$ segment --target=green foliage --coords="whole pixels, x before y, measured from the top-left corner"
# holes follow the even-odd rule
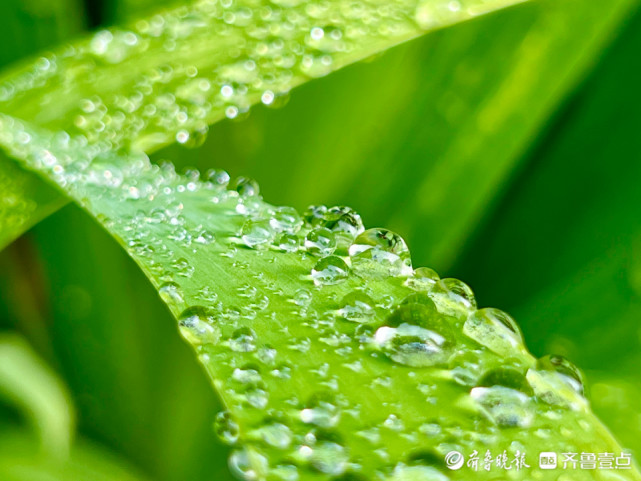
[[[196,13],[181,9],[163,15],[167,28],[156,38],[152,22],[137,22],[132,29],[98,33],[91,39],[5,76],[4,91],[7,95],[1,140],[11,154],[58,185],[104,224],[145,271],[179,320],[182,333],[197,351],[234,421],[223,429],[224,438],[239,438],[244,449],[231,456],[233,470],[262,474],[268,464],[282,464],[270,476],[334,477],[348,471],[402,480],[412,476],[441,477],[425,465],[441,458],[449,448],[481,449],[488,443],[518,441],[532,453],[543,448],[531,433],[568,426],[553,436],[559,450],[621,450],[590,413],[566,364],[536,362],[521,345],[517,332],[500,312],[484,318],[461,284],[435,279],[429,271],[419,271],[410,278],[409,258],[402,241],[388,235],[358,240],[365,253],[345,251],[361,228],[351,212],[326,213],[300,227],[296,213],[263,203],[248,180],[229,192],[217,171],[201,181],[193,171],[179,177],[169,166],[154,167],[140,150],[148,153],[174,140],[196,147],[204,140],[208,124],[224,115],[237,118],[259,98],[267,105],[285,101],[290,87],[421,33],[411,21],[418,13],[420,27],[435,27],[463,19],[461,14],[425,16],[432,4],[426,1],[417,7],[403,2],[391,25],[360,16],[362,29],[351,43],[345,34],[355,12],[339,8],[331,11],[298,10],[300,31],[285,43],[300,63],[284,70],[267,47],[265,63],[254,62],[261,82],[238,77],[238,59],[252,59],[263,51],[262,41],[244,37],[253,27],[242,24],[246,10],[236,9],[230,28],[202,3]],[[428,244],[445,265],[489,203],[496,187],[517,164],[518,154],[561,95],[573,83],[633,2],[621,2],[604,7],[538,4],[539,14],[523,8],[514,17],[533,24],[525,38],[542,50],[497,75],[515,88],[487,88],[487,103],[472,99],[468,102],[490,131],[479,132],[475,114],[466,130],[456,116],[470,116],[463,103],[444,98],[454,106],[442,152],[414,184],[420,216],[450,229]],[[555,45],[565,44],[568,29],[561,13],[595,39],[563,56]],[[12,219],[5,243],[40,216],[50,197],[27,208],[19,222]],[[469,39],[501,17],[460,27],[461,43],[452,48],[475,52]],[[320,175],[293,171],[289,184],[299,198]],[[508,125],[514,133],[510,142],[501,142],[500,162],[488,156],[475,163],[476,153],[487,152]],[[351,179],[363,179],[355,162],[346,178],[328,174],[329,188],[344,189]],[[465,208],[442,201],[459,189],[475,194]],[[404,171],[381,192],[390,199],[410,175]],[[367,102],[373,96],[364,88],[361,114],[371,104],[384,117],[387,104]],[[412,125],[428,95],[400,125]],[[397,100],[393,77],[387,76],[388,99]],[[400,147],[392,145],[383,157],[391,160]],[[356,143],[343,154],[351,159],[359,149]],[[18,183],[11,200],[28,191]],[[372,137],[371,125],[365,125],[359,136]],[[235,53],[221,38],[244,47]],[[518,120],[529,101],[533,114]],[[497,411],[494,402],[500,398],[508,411]],[[518,22],[506,38],[520,35]],[[377,180],[390,168],[382,162]],[[336,232],[317,231],[319,222]],[[332,238],[337,236],[337,256],[333,256]],[[372,197],[365,183],[361,198]],[[425,24],[425,18],[437,18],[438,24]],[[436,82],[429,95],[443,90]],[[544,90],[544,102],[532,97]],[[424,149],[422,141],[408,150]],[[292,46],[305,44],[303,54]],[[328,277],[341,283],[325,285]]]
[[[0,399],[8,401],[29,419],[38,438],[34,440],[28,430],[0,424],[0,475],[3,480],[18,481],[31,481],[37,479],[56,479],[61,481],[82,480],[90,481],[99,480],[117,480],[128,481],[143,480],[133,470],[100,448],[84,440],[78,441],[73,440],[74,428],[74,418],[73,407],[66,388],[61,381],[42,360],[35,354],[24,340],[16,336],[4,334],[0,339]]]

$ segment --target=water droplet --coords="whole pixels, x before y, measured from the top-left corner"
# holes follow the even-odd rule
[[[349,458],[346,449],[341,445],[337,443],[326,441],[322,441],[314,445],[309,456],[309,464],[318,471],[333,476],[337,476],[342,474],[347,470]]]
[[[312,270],[311,275],[313,280],[316,285],[330,285],[339,283],[347,279],[349,274],[349,268],[343,259],[337,256],[329,256],[323,258],[318,261]]]
[[[362,323],[370,321],[375,314],[374,306],[375,304],[371,297],[364,293],[359,291],[354,291],[344,296],[340,303],[340,307],[338,314],[343,318],[350,321]]]
[[[212,169],[207,172],[206,177],[208,181],[212,183],[215,187],[222,188],[226,188],[230,181],[230,176],[226,171],[218,169]]]
[[[274,246],[280,250],[284,252],[296,252],[300,247],[301,243],[300,239],[296,234],[292,234],[284,232],[278,235],[277,235],[274,241]]]
[[[318,227],[313,229],[306,235],[305,242],[305,247],[309,253],[317,257],[323,257],[331,255],[336,249],[336,239],[333,233],[328,228]]]
[[[219,327],[215,324],[215,314],[211,311],[203,307],[197,306],[193,306],[182,312],[178,319],[181,333],[190,342],[194,344],[214,344],[218,342],[221,333]]]
[[[405,285],[415,290],[426,292],[432,289],[433,287],[440,279],[437,273],[432,269],[425,267],[421,267],[414,270],[413,275],[406,280]]]
[[[250,178],[244,177],[238,177],[234,184],[234,188],[241,196],[246,197],[258,196],[260,191],[258,183],[254,180]]]
[[[275,236],[275,233],[268,219],[249,219],[244,224],[241,231],[241,238],[244,244],[250,248],[265,249],[270,246]]]
[[[325,220],[324,216],[327,211],[327,207],[324,205],[312,205],[307,208],[303,214],[304,219],[306,224],[310,227],[314,227],[321,226]]]
[[[202,229],[197,231],[196,235],[194,237],[194,242],[205,245],[212,244],[215,240],[215,234],[207,229]]]
[[[478,384],[479,386],[486,387],[501,386],[513,389],[524,393],[530,395],[532,394],[532,390],[525,377],[525,373],[515,368],[507,366],[503,366],[498,368],[492,369],[485,373],[483,375]]]
[[[159,288],[159,293],[161,297],[167,304],[175,306],[180,307],[184,305],[184,298],[182,290],[179,285],[173,282],[169,282],[162,284]]]
[[[331,428],[336,426],[340,420],[341,412],[333,395],[329,393],[318,393],[311,397],[307,403],[305,408],[300,411],[300,420],[307,424],[312,424],[324,428]]]
[[[296,234],[300,229],[303,223],[303,221],[298,213],[294,208],[288,207],[277,207],[270,219],[271,227],[277,232],[283,232],[291,234]]]
[[[275,422],[261,427],[252,433],[252,436],[260,439],[267,444],[278,449],[286,449],[291,445],[293,437],[290,428],[283,424]]]
[[[517,427],[526,428],[531,425],[534,415],[530,397],[523,393],[510,388],[499,386],[491,387],[477,387],[472,389],[470,395],[487,417],[501,427]]]
[[[537,369],[529,369],[526,376],[527,380],[532,388],[536,397],[548,404],[566,407],[577,411],[587,409],[587,402],[583,395],[584,383],[582,374],[577,367],[561,356],[548,356],[541,359],[537,364]]]
[[[520,355],[525,352],[522,335],[516,321],[506,313],[500,310],[493,308],[483,308],[473,313],[465,322],[463,327],[463,331],[466,335],[499,355],[508,357],[516,355]]]
[[[417,326],[404,323],[397,327],[381,326],[374,335],[374,342],[390,359],[404,365],[415,367],[424,367],[431,366],[445,362],[449,354],[446,350],[446,338],[436,332]]]
[[[234,331],[234,332],[229,340],[229,345],[231,350],[237,352],[253,352],[256,348],[256,334],[251,328],[247,327],[243,327]]]
[[[379,277],[408,275],[412,273],[410,254],[404,240],[397,234],[385,229],[376,228],[367,230],[358,235],[349,249],[353,269],[360,275]]]
[[[445,314],[464,319],[477,307],[475,297],[470,287],[460,280],[451,278],[446,278],[436,282],[429,294],[436,304],[440,312]]]
[[[536,367],[543,370],[554,371],[576,392],[581,395],[584,395],[585,378],[580,369],[570,361],[564,357],[559,355],[547,355],[539,360]]]
[[[230,455],[228,463],[232,474],[243,480],[250,481],[263,480],[269,469],[267,458],[254,449],[246,448],[245,449],[233,451]]]
[[[226,411],[220,411],[216,416],[214,422],[214,430],[217,436],[226,444],[233,445],[238,441],[239,435],[239,426],[232,418],[230,413]]]

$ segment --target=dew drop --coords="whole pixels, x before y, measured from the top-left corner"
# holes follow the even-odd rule
[[[243,327],[234,331],[229,341],[229,346],[232,351],[239,352],[253,352],[256,348],[256,334],[251,328],[247,327]]]
[[[413,275],[406,280],[405,285],[417,291],[421,291],[426,292],[432,289],[433,287],[440,279],[437,273],[432,269],[425,267],[421,267],[414,270]]]
[[[473,313],[465,322],[463,328],[463,332],[469,337],[496,353],[503,356],[513,356],[517,353],[521,353],[525,351],[521,332],[515,320],[508,314],[498,309],[492,308],[483,308]]]
[[[246,246],[257,249],[265,249],[270,246],[275,236],[275,233],[269,220],[267,219],[249,219],[244,224],[241,231],[241,239]]]
[[[258,183],[254,180],[250,178],[246,177],[238,177],[234,184],[234,188],[241,196],[246,197],[258,196],[260,191]]]
[[[446,338],[436,332],[417,326],[404,323],[397,327],[383,326],[378,329],[374,336],[374,342],[388,357],[399,364],[415,367],[425,367],[443,363],[447,360],[449,354],[446,350]]]
[[[362,323],[370,321],[375,314],[374,306],[375,304],[371,297],[364,293],[359,291],[353,291],[353,292],[346,294],[341,301],[338,313],[342,318],[350,321]]]
[[[229,445],[233,445],[238,441],[239,435],[239,426],[232,418],[229,412],[225,411],[220,411],[216,416],[214,420],[214,430],[217,436],[225,443]]]
[[[183,311],[178,320],[181,332],[186,339],[194,344],[214,344],[218,342],[221,333],[219,327],[215,324],[215,314],[211,311],[203,307],[198,306],[194,306]]]
[[[412,271],[409,249],[401,236],[385,229],[376,228],[369,229],[358,235],[348,250],[352,261],[352,267],[359,275],[377,277],[410,275]]]
[[[311,277],[316,285],[330,285],[339,283],[345,281],[348,277],[349,273],[349,269],[343,258],[336,256],[328,256],[319,260],[311,271]]]
[[[270,220],[271,226],[275,232],[283,232],[291,234],[296,234],[300,229],[303,223],[303,221],[297,211],[293,208],[284,206],[276,208]]]
[[[181,287],[176,283],[172,282],[168,282],[163,284],[159,287],[159,293],[161,297],[167,304],[172,305],[177,307],[181,307],[184,303],[184,298],[183,293]]]
[[[470,394],[473,400],[477,403],[481,410],[488,418],[501,427],[517,427],[526,428],[531,425],[534,415],[530,397],[523,393],[510,388],[499,386],[493,386],[491,387],[477,387],[472,389]]]
[[[445,278],[435,283],[430,293],[430,297],[434,300],[440,312],[459,318],[466,319],[470,312],[477,308],[475,297],[473,292],[469,286],[460,280],[451,278]]]
[[[322,227],[318,227],[311,230],[305,237],[305,247],[307,252],[317,257],[323,257],[331,255],[336,249],[336,239],[333,233],[329,229]]]

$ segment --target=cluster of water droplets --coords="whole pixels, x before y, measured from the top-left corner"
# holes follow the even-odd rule
[[[257,182],[247,178],[230,179],[224,171],[176,173],[171,164],[151,165],[144,154],[114,154],[96,144],[87,145],[83,137],[38,132],[8,116],[0,116],[0,142],[31,168],[38,169],[77,199],[114,233],[149,276],[178,319],[179,330],[196,351],[229,410],[216,416],[213,427],[222,440],[234,446],[229,468],[241,479],[295,481],[313,474],[337,480],[446,480],[456,477],[443,466],[443,455],[452,450],[467,452],[509,440],[508,451],[517,452],[538,441],[564,452],[582,442],[608,449],[587,408],[580,371],[567,360],[556,356],[535,360],[525,349],[520,329],[507,313],[491,308],[478,309],[472,290],[460,280],[439,277],[431,268],[413,268],[406,241],[388,229],[365,229],[359,214],[349,207],[312,206],[301,215],[292,208],[271,206],[262,200]]]
[[[192,147],[203,143],[211,122],[222,117],[239,118],[255,103],[273,106],[281,105],[292,88],[309,78],[317,77],[430,29],[479,14],[475,1],[369,0],[329,2],[319,1],[200,0],[135,22],[127,29],[101,30],[85,41],[69,45],[40,59],[0,84],[0,98],[4,112],[23,118],[38,118],[42,126],[84,136],[90,143],[98,141],[110,142],[113,148],[131,145],[144,150],[172,141]],[[511,3],[506,0],[491,0],[491,8]]]

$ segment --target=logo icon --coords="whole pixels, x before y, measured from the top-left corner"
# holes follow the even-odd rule
[[[445,462],[447,466],[450,470],[459,470],[463,466],[464,462],[464,458],[463,454],[457,451],[451,451],[446,454],[445,458]]]
[[[539,467],[543,470],[549,470],[557,468],[557,453],[553,452],[541,452],[539,456]]]

